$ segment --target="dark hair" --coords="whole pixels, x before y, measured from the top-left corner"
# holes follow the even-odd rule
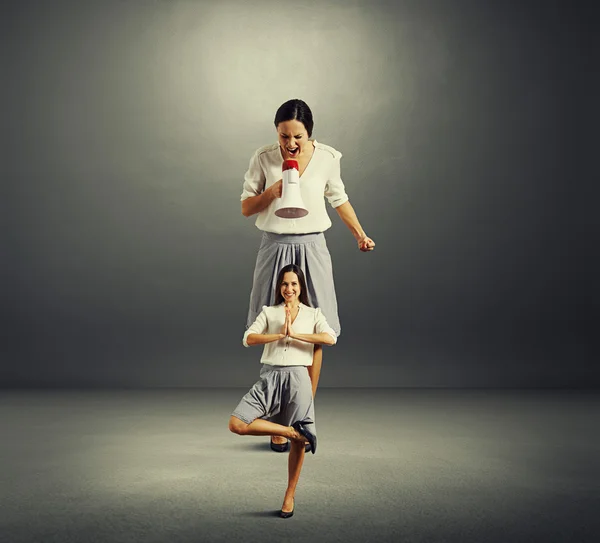
[[[307,131],[309,139],[311,137],[314,125],[312,113],[308,105],[303,101],[299,99],[293,99],[286,102],[280,106],[276,113],[274,123],[276,128],[281,122],[296,120],[303,124]]]
[[[310,307],[308,299],[305,276],[300,267],[294,264],[289,264],[281,269],[278,275],[275,291],[275,305],[279,305],[285,301],[281,293],[281,285],[283,281],[284,274],[288,272],[293,272],[297,275],[300,285],[301,290],[299,298],[300,302],[305,305]]]

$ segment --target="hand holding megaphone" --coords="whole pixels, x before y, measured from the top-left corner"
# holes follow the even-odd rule
[[[268,188],[267,190],[269,190],[274,198],[281,198],[282,196],[282,178]]]

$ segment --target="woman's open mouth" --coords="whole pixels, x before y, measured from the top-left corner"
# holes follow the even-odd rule
[[[290,156],[295,157],[299,154],[299,148],[296,148],[292,149],[286,148],[287,151]]]

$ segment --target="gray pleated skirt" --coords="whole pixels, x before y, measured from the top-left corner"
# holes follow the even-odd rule
[[[333,277],[333,271],[331,258],[323,233],[299,234],[276,234],[268,232],[263,232],[262,240],[257,256],[246,329],[254,322],[264,305],[269,306],[274,305],[277,277],[282,267],[291,264],[298,265],[304,273],[307,282],[308,300],[312,307],[319,307],[329,324],[339,337],[341,330],[338,314],[338,309]]]
[[[241,400],[233,412],[232,415],[249,424],[257,418],[265,419],[288,427],[298,420],[311,425],[310,431],[316,436],[315,415],[311,381],[306,366],[274,366],[262,363],[259,379],[249,391]]]

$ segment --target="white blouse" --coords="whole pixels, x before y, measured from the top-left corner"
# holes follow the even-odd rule
[[[313,359],[314,344],[286,337],[282,339],[265,344],[261,360],[262,364],[290,366],[294,365],[311,366]],[[264,306],[254,322],[246,331],[243,337],[243,345],[248,348],[247,337],[251,334],[276,334],[280,333],[285,321],[285,308],[283,303],[276,306]],[[320,309],[309,307],[300,302],[298,314],[292,324],[292,328],[295,333],[312,334],[327,332],[337,342],[336,332],[330,327]]]
[[[274,214],[276,200],[258,214],[255,225],[261,230],[278,234],[301,234],[322,232],[330,228],[332,224],[325,207],[325,196],[334,209],[349,200],[340,173],[340,160],[343,154],[331,147],[312,140],[315,147],[313,155],[300,179],[300,187],[302,198],[309,212],[305,217],[294,219],[280,218]],[[248,170],[245,174],[241,201],[259,194],[282,178],[282,166],[283,160],[278,142],[258,149],[251,158]]]

